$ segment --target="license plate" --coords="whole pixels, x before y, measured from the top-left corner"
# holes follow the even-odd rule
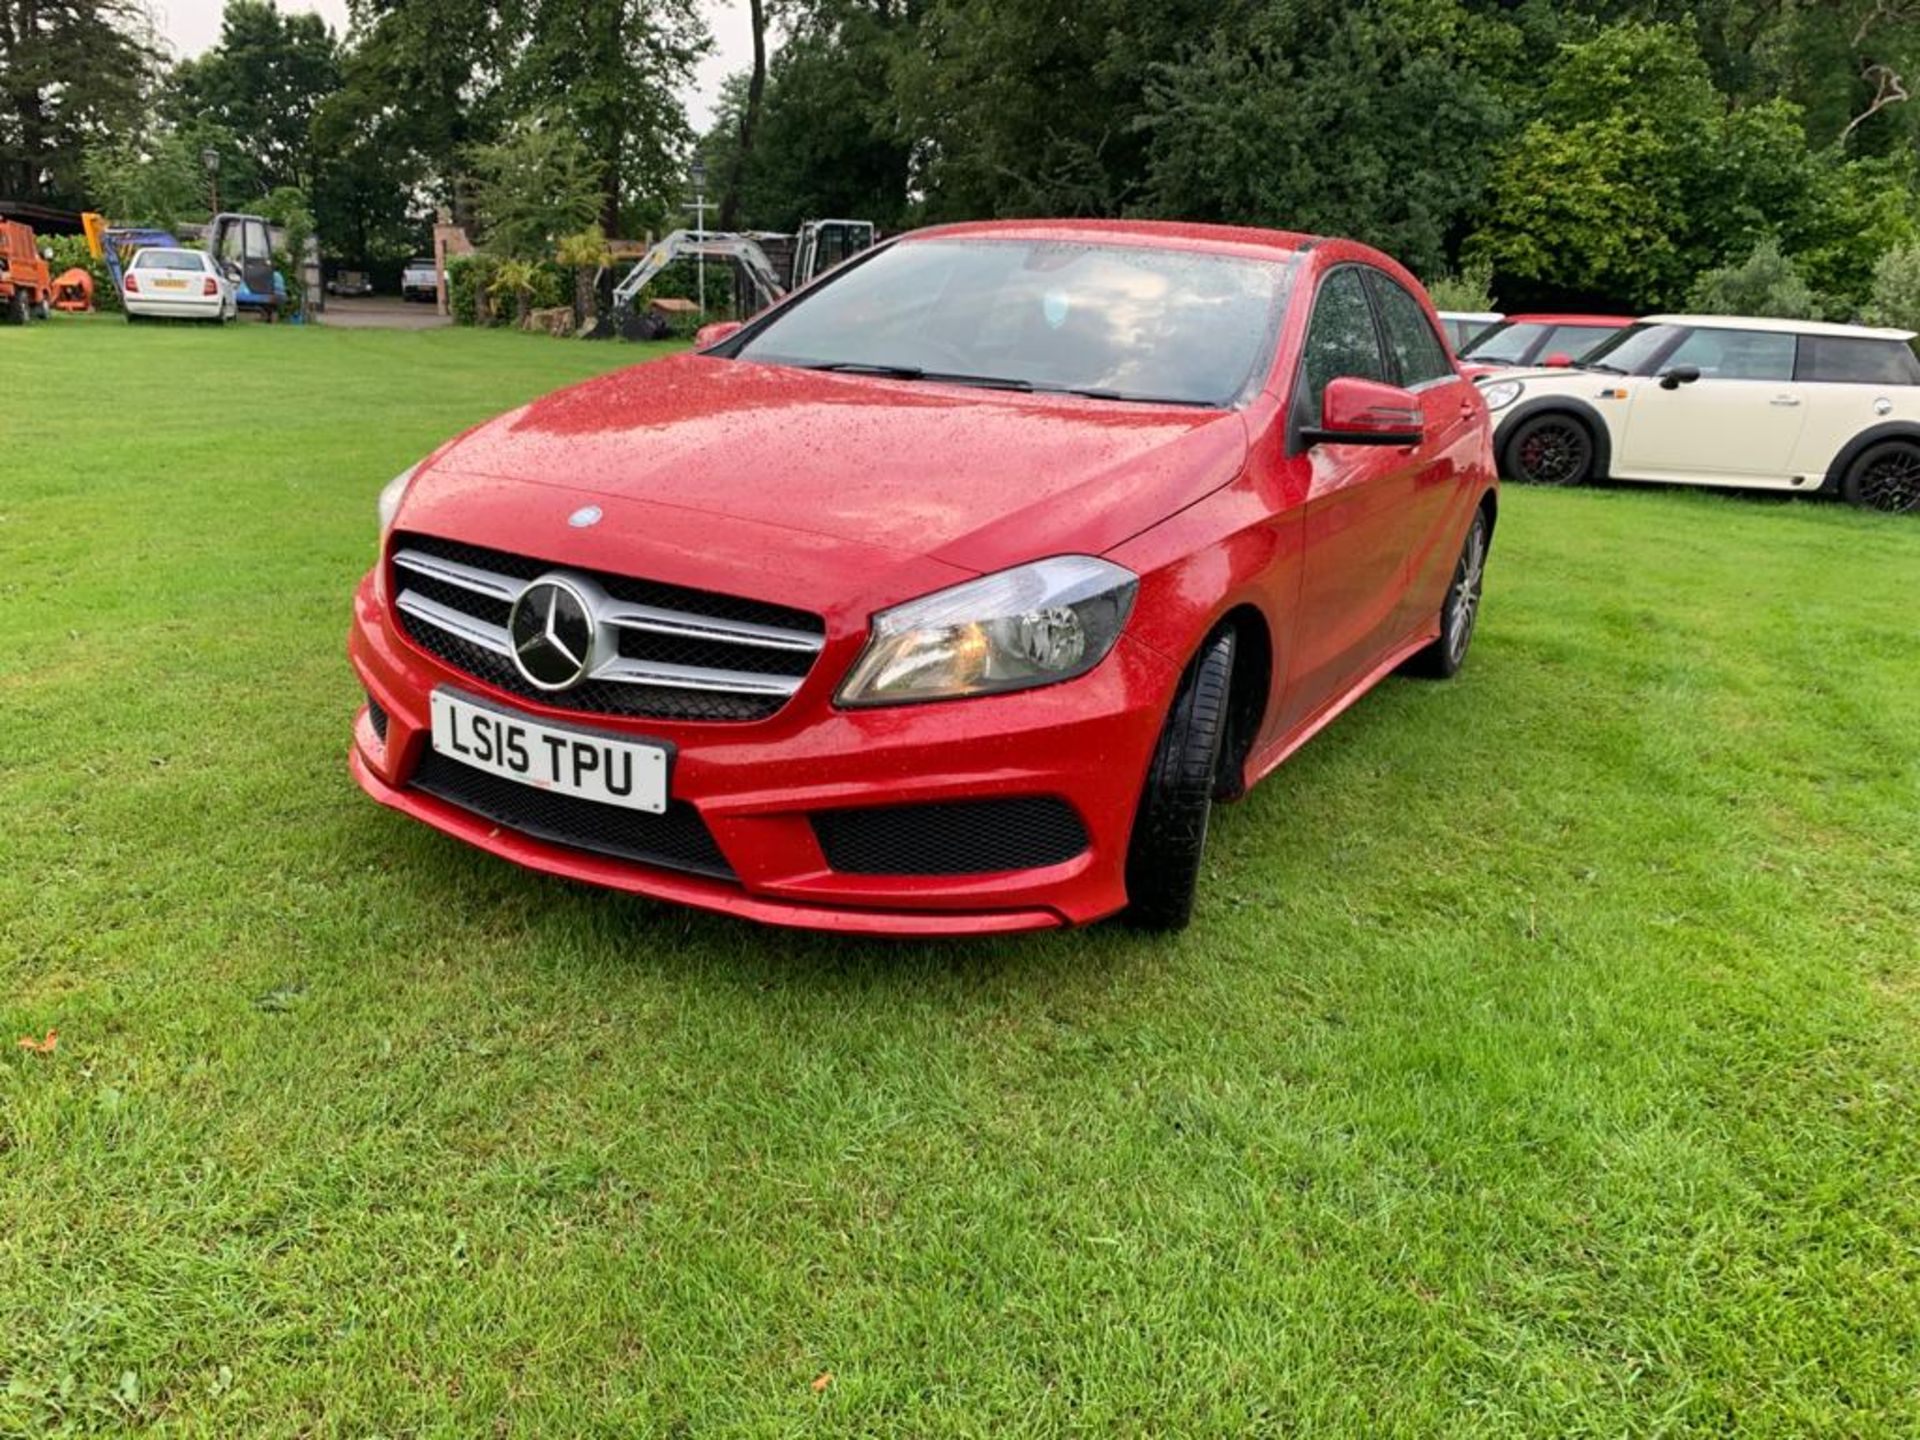
[[[432,746],[437,753],[480,770],[550,792],[656,814],[666,811],[670,749],[662,744],[628,740],[579,727],[535,719],[502,707],[474,700],[443,688],[431,693]]]
[[[165,289],[186,289],[186,281],[174,279],[160,279],[155,281],[156,288]]]

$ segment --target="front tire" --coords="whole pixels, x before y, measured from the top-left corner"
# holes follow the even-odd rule
[[[1147,930],[1177,931],[1190,922],[1210,816],[1222,745],[1227,723],[1237,635],[1230,628],[1211,637],[1185,672],[1150,762],[1135,819],[1127,860],[1128,923]]]
[[[1579,418],[1565,412],[1553,411],[1532,416],[1520,422],[1502,448],[1502,471],[1511,478],[1526,483],[1548,486],[1571,486],[1586,483],[1594,474],[1596,449],[1592,431]]]
[[[1856,507],[1894,514],[1920,513],[1920,444],[1904,440],[1893,440],[1871,447],[1849,467],[1842,481],[1842,493],[1845,499]]]
[[[1403,668],[1407,674],[1430,679],[1449,679],[1459,672],[1475,631],[1492,531],[1486,509],[1480,507],[1475,514],[1440,609],[1440,634],[1434,641],[1411,657]]]

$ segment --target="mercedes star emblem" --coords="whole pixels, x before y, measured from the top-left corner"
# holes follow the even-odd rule
[[[591,660],[595,623],[585,596],[563,576],[545,576],[530,583],[515,602],[508,621],[513,663],[527,680],[540,689],[554,691],[570,688],[585,677]]]

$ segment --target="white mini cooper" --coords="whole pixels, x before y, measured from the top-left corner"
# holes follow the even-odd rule
[[[1480,383],[1496,422],[1495,448],[1503,475],[1527,482],[1567,486],[1599,478],[1837,493],[1856,505],[1891,512],[1920,512],[1920,362],[1911,346],[1913,332],[1801,321],[1664,315],[1645,318],[1583,358],[1580,367],[1487,375]]]

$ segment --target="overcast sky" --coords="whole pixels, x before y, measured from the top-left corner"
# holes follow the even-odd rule
[[[693,91],[685,96],[689,117],[696,130],[704,130],[711,116],[711,108],[724,77],[751,64],[751,40],[744,0],[700,0],[715,40],[714,51],[698,70]],[[171,43],[178,58],[197,56],[218,40],[224,0],[152,0],[152,7],[161,35]],[[321,14],[338,31],[344,33],[347,23],[346,0],[274,0],[282,12],[307,11]]]

